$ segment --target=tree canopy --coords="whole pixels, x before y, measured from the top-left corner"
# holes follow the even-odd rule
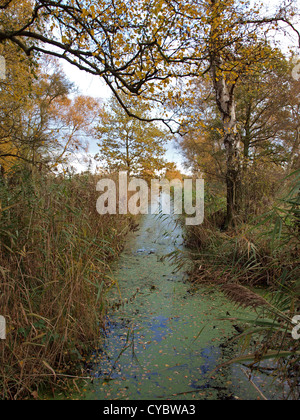
[[[157,1],[97,0],[39,0],[31,1],[1,0],[0,43],[11,43],[29,56],[45,54],[57,57],[91,74],[102,77],[127,115],[146,122],[163,121],[173,133],[181,131],[182,126],[187,124],[186,115],[176,112],[178,104],[186,104],[194,100],[193,94],[185,95],[184,90],[209,74],[212,81],[215,103],[221,116],[222,143],[225,149],[227,196],[227,223],[231,224],[239,209],[239,202],[241,179],[242,137],[237,121],[236,88],[242,78],[253,76],[258,64],[270,65],[278,52],[277,47],[270,48],[269,41],[278,31],[291,33],[300,47],[300,34],[296,27],[297,11],[294,1],[284,1],[273,13],[267,13],[261,5],[254,5],[249,1],[227,0],[161,0]],[[152,113],[146,116],[138,113],[133,101],[124,99],[139,97],[152,103]]]
[[[148,123],[128,116],[121,107],[116,98],[112,98],[109,104],[109,108],[103,111],[101,120],[95,131],[95,135],[99,140],[100,153],[96,156],[108,169],[113,171],[120,170],[125,170],[131,175],[135,174],[139,175],[148,171],[153,173],[164,168],[166,163],[164,159],[165,149],[166,144],[171,138],[169,132],[161,128],[156,123]],[[138,115],[142,118],[146,119],[149,114],[149,107],[147,103],[141,101],[135,100],[135,108],[138,109]]]

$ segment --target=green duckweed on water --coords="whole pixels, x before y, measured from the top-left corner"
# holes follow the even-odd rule
[[[114,276],[119,285],[110,292],[108,299],[110,307],[107,315],[102,347],[96,350],[88,362],[89,374],[95,379],[75,398],[105,400],[141,400],[180,399],[185,400],[198,399],[255,399],[262,398],[260,393],[248,380],[240,365],[227,366],[218,370],[214,369],[232,356],[234,351],[226,343],[236,332],[231,322],[221,318],[242,316],[221,293],[213,289],[193,289],[186,276],[186,266],[178,271],[171,261],[162,257],[176,250],[184,250],[181,227],[170,216],[167,221],[155,216],[149,215],[142,218],[139,231],[130,235],[125,249],[114,269]],[[279,392],[279,388],[264,377],[253,377],[253,381],[266,397],[272,399]]]

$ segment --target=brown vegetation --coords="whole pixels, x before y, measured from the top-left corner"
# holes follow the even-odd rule
[[[1,292],[0,299],[1,313],[7,320],[7,341],[0,341],[0,378],[1,398],[21,398],[27,395],[37,395],[43,384],[61,384],[67,376],[80,374],[80,362],[84,354],[91,351],[100,339],[100,327],[102,316],[105,310],[105,294],[107,287],[115,284],[110,269],[111,263],[121,251],[124,239],[131,226],[130,218],[106,215],[100,216],[96,211],[96,184],[97,178],[90,175],[77,175],[73,177],[61,177],[45,176],[35,171],[31,174],[23,174],[0,182],[1,202],[0,232],[1,248],[0,252]]]

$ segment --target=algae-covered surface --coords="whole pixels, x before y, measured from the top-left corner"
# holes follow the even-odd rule
[[[110,306],[103,335],[103,345],[93,353],[88,364],[90,373],[95,379],[82,393],[81,398],[104,400],[215,399],[254,399],[261,398],[261,393],[250,383],[239,365],[214,369],[233,355],[234,350],[228,348],[227,340],[236,333],[231,321],[221,319],[240,315],[224,296],[214,289],[193,289],[186,276],[187,267],[183,266],[178,272],[178,266],[164,256],[175,251],[185,252],[181,228],[171,216],[165,218],[149,215],[141,218],[139,231],[130,235],[125,249],[114,269],[114,276],[118,283],[107,298]],[[277,391],[275,385],[267,384],[266,378],[254,377],[253,381],[267,398],[272,398]]]

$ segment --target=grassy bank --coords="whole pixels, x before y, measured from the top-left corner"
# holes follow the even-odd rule
[[[114,282],[110,270],[111,263],[121,251],[125,237],[131,226],[132,219],[122,216],[100,216],[96,211],[96,203],[98,196],[96,189],[97,178],[91,175],[81,175],[56,177],[38,172],[23,172],[18,175],[14,174],[13,178],[0,181],[1,210],[0,215],[0,314],[6,318],[7,326],[7,339],[0,342],[0,398],[4,399],[23,398],[27,396],[37,396],[41,388],[51,385],[57,387],[70,375],[76,375],[83,355],[91,351],[99,339],[99,326],[105,306],[105,292]]]

